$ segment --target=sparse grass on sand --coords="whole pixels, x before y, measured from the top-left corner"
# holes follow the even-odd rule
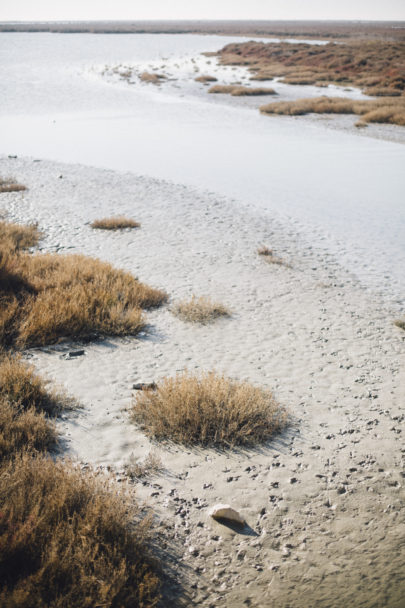
[[[133,497],[115,484],[65,463],[55,463],[49,458],[24,455],[2,466],[0,473],[0,605],[24,608],[43,606],[81,608],[93,608],[97,606],[129,606],[151,608],[157,605],[159,582],[156,573],[156,565],[148,550],[150,519],[142,519]]]
[[[110,230],[118,230],[140,228],[140,223],[128,218],[121,216],[106,218],[93,221],[90,226],[95,229]]]
[[[273,95],[277,94],[275,90],[271,88],[263,87],[245,87],[238,85],[213,85],[208,91],[209,93],[216,94],[229,94],[233,96],[254,96]]]
[[[156,473],[163,468],[163,464],[160,457],[156,451],[151,450],[144,459],[140,460],[136,460],[133,455],[130,457],[129,461],[125,466],[125,471],[128,476],[132,479],[141,479],[147,477]]]
[[[16,192],[23,191],[27,189],[24,185],[20,184],[13,179],[5,179],[0,177],[0,193],[12,192]]]
[[[291,267],[289,263],[285,261],[281,258],[277,257],[271,249],[266,246],[261,246],[257,251],[258,255],[262,257],[266,262],[278,265],[282,265],[287,267]]]
[[[397,320],[396,322],[395,320],[395,325],[400,328],[400,329],[405,330],[405,320]]]
[[[196,77],[195,80],[197,82],[203,83],[216,82],[217,80],[217,78],[213,76],[207,75],[203,75]]]
[[[145,326],[142,310],[161,305],[168,298],[164,292],[144,285],[129,273],[121,270],[114,269],[110,264],[81,255],[29,254],[4,246],[2,241],[0,248],[0,346],[6,347],[13,346],[20,348],[54,343],[63,338],[87,338],[99,335],[137,335]],[[0,224],[0,241],[2,233]]]
[[[166,78],[166,76],[162,74],[144,72],[139,75],[140,80],[143,82],[155,84],[159,84],[162,80]]]
[[[311,113],[326,114],[356,114],[362,116],[362,122],[369,123],[390,123],[405,126],[405,96],[390,98],[387,97],[376,100],[356,100],[330,97],[324,97],[300,99],[295,101],[287,102],[276,102],[262,106],[259,111],[264,114],[288,115],[292,116],[303,115]]]
[[[168,440],[188,445],[195,444],[227,448],[236,445],[248,445],[265,441],[274,435],[286,424],[287,418],[285,410],[274,399],[270,392],[253,386],[245,382],[238,382],[213,372],[194,376],[186,372],[171,378],[164,379],[155,390],[144,391],[135,397],[132,410],[132,418],[146,434],[157,439]]]
[[[172,311],[175,315],[185,321],[205,324],[213,321],[222,316],[230,316],[230,311],[220,303],[214,302],[209,298],[204,296],[200,297],[192,296],[191,300],[185,300],[180,302],[173,306]]]

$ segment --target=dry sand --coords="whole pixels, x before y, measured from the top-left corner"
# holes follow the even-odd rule
[[[258,449],[222,452],[156,445],[164,470],[138,484],[138,496],[155,511],[159,544],[167,549],[166,561],[183,590],[182,606],[227,607],[401,607],[405,606],[404,427],[405,397],[405,333],[391,323],[398,315],[392,304],[367,290],[326,252],[316,251],[294,225],[256,215],[228,200],[158,180],[84,167],[21,159],[0,158],[0,176],[13,176],[30,188],[27,192],[0,195],[0,206],[8,211],[10,219],[26,222],[36,220],[47,235],[42,244],[44,250],[84,253],[102,258],[128,270],[151,285],[168,290],[173,302],[193,294],[208,296],[232,309],[233,316],[203,327],[182,323],[167,307],[148,314],[150,329],[141,339],[110,340],[84,345],[85,355],[69,359],[64,354],[83,345],[63,344],[26,353],[39,370],[79,399],[83,409],[59,422],[65,453],[79,459],[84,466],[111,468],[124,484],[124,466],[131,456],[142,459],[154,445],[127,419],[135,382],[152,382],[182,370],[216,370],[273,390],[277,399],[290,409],[292,425],[281,437]],[[231,503],[249,522],[242,533],[210,520],[207,510],[216,503]],[[140,231],[112,233],[91,230],[89,223],[96,218],[123,214],[142,223]],[[268,264],[255,253],[260,244],[268,245],[293,268]],[[175,605],[175,595],[166,605]]]

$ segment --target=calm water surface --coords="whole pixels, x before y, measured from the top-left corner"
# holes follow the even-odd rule
[[[403,303],[405,292],[405,146],[329,129],[321,124],[282,117],[276,118],[261,116],[256,108],[261,102],[206,95],[206,88],[193,82],[196,74],[217,70],[214,59],[201,58],[200,52],[217,50],[232,39],[213,36],[172,35],[95,35],[23,34],[0,34],[0,153],[25,155],[131,171],[191,185],[230,196],[239,204],[248,204],[277,217],[289,218],[319,246],[329,249],[370,287],[382,290],[392,299]],[[177,79],[158,87],[109,80],[100,76],[103,67],[127,63],[147,69],[163,66]],[[221,82],[248,78],[246,70],[219,72]],[[290,97],[319,93],[311,86],[303,93],[300,87],[290,87]]]

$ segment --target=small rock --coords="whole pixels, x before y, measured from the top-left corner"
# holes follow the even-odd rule
[[[153,383],[139,383],[133,384],[133,390],[156,390],[157,386],[155,382],[151,382]]]
[[[218,520],[224,519],[241,525],[245,525],[245,521],[239,513],[228,504],[217,504],[210,509],[209,514],[213,519]]]
[[[70,351],[68,354],[69,358],[77,357],[79,356],[83,356],[85,354],[85,350],[81,349],[81,350],[74,351]]]

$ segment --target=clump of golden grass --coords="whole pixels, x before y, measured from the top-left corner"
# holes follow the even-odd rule
[[[405,320],[398,320],[394,322],[396,326],[400,328],[401,329],[405,330]]]
[[[266,246],[262,245],[257,251],[258,255],[264,257],[262,258],[266,260],[265,261],[273,264],[282,265],[289,267],[291,266],[281,258],[277,257],[271,249]]]
[[[0,221],[0,230],[1,244],[0,248],[4,250],[6,247],[14,251],[27,249],[36,246],[43,235],[39,230],[37,224],[23,225],[4,221]]]
[[[126,464],[125,469],[126,474],[132,479],[140,479],[154,474],[161,470],[163,466],[162,461],[160,457],[156,451],[151,450],[143,460],[139,460],[135,459],[133,455],[130,458],[128,463]]]
[[[133,606],[152,608],[157,605],[159,584],[155,564],[150,555],[148,548],[150,521],[141,517],[132,497],[110,482],[97,478],[91,473],[84,473],[71,465],[56,463],[44,457],[31,458],[25,455],[2,467],[0,480],[0,605],[27,608],[34,606],[68,606],[86,608],[98,606]]]
[[[217,78],[213,76],[207,75],[202,75],[200,76],[195,78],[195,81],[198,82],[204,83],[215,82],[217,81]]]
[[[340,98],[319,97],[315,98],[309,98],[288,102],[275,102],[261,107],[260,111],[264,114],[291,115],[292,116],[312,113],[325,114],[323,113],[338,114],[356,114],[362,116],[362,122],[373,123],[390,123],[405,126],[405,97],[384,98],[376,100],[356,100]]]
[[[273,88],[258,87],[254,88],[250,87],[245,87],[237,85],[213,85],[208,91],[209,93],[216,94],[229,94],[233,96],[254,96],[271,95],[275,95],[276,93]]]
[[[115,217],[107,218],[95,220],[91,223],[91,227],[95,229],[109,230],[113,230],[132,229],[140,227],[140,223],[120,215]]]
[[[20,356],[3,353],[0,356],[0,398],[5,399],[19,407],[25,410],[33,408],[35,411],[45,413],[49,416],[55,416],[65,409],[74,407],[75,401],[65,394],[52,390],[47,389],[45,383],[41,377],[36,374],[32,366],[23,362]]]
[[[286,421],[286,412],[274,399],[270,392],[253,386],[245,382],[238,382],[212,372],[196,376],[187,373],[179,374],[173,378],[166,378],[160,383],[155,391],[145,391],[135,397],[132,410],[133,421],[139,424],[146,434],[157,439],[166,439],[188,445],[197,444],[207,446],[230,447],[234,445],[251,444],[267,440],[282,428]]]
[[[158,84],[162,81],[161,80],[166,78],[163,74],[151,73],[145,71],[139,75],[140,80],[147,83]]]
[[[205,324],[213,321],[222,316],[230,316],[230,313],[228,309],[220,303],[214,302],[209,298],[204,296],[200,297],[192,296],[191,300],[185,300],[178,303],[172,308],[173,315],[174,314],[185,321]]]
[[[2,288],[0,295],[0,346],[26,347],[54,343],[63,338],[87,338],[96,335],[136,335],[145,327],[145,321],[141,310],[161,305],[168,298],[165,293],[142,284],[128,272],[114,269],[110,264],[80,255],[39,254],[32,255],[0,248],[0,281]]]
[[[23,191],[27,189],[25,185],[19,184],[19,183],[12,179],[8,179],[0,178],[0,193],[13,192]]]

